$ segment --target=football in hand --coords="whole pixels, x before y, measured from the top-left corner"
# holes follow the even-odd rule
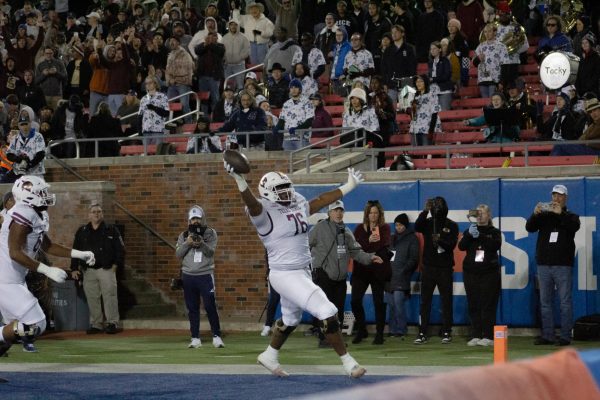
[[[229,149],[223,153],[223,158],[229,165],[233,167],[234,171],[239,174],[244,174],[250,172],[250,164],[248,160],[245,155],[238,151]]]

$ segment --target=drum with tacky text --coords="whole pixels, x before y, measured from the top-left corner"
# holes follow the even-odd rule
[[[561,51],[556,51],[548,54],[543,60],[540,66],[540,79],[547,89],[559,89],[566,85],[575,83],[580,59],[576,56],[574,54]]]

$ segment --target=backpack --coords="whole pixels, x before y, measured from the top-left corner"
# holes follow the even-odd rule
[[[573,332],[573,336],[575,340],[600,340],[600,314],[591,314],[593,315],[584,316],[576,320],[574,325]]]

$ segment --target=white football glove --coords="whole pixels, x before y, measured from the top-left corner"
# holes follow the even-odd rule
[[[62,269],[54,267],[50,267],[42,263],[40,263],[37,269],[37,273],[38,272],[45,275],[49,278],[58,283],[64,283],[67,277],[67,272]]]
[[[93,266],[95,263],[95,256],[93,252],[89,251],[80,251],[72,248],[71,253],[71,258],[81,259],[81,260],[85,261],[88,266]]]
[[[344,196],[348,193],[356,188],[360,183],[364,181],[363,176],[360,171],[355,171],[354,168],[348,168],[348,179],[347,183],[339,187],[339,188]]]
[[[233,167],[230,165],[224,160],[224,167],[226,171],[229,175],[235,179],[237,185],[240,192],[244,192],[248,187],[247,182],[246,182],[244,177],[241,175],[235,172]]]

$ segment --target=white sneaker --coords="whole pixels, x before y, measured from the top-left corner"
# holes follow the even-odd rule
[[[486,338],[480,339],[477,343],[478,346],[483,346],[487,347],[489,346],[493,347],[494,345],[494,344],[493,340]]]
[[[225,347],[224,343],[220,337],[218,336],[214,336],[216,337],[213,337],[212,343],[215,348],[223,348]]]
[[[361,377],[366,373],[366,369],[362,367],[352,358],[350,361],[343,363],[343,367],[348,376],[349,376],[356,379]]]
[[[276,358],[272,358],[267,355],[265,351],[257,357],[257,362],[268,370],[274,375],[281,377],[287,377],[290,375],[280,367],[281,366]]]
[[[476,346],[481,339],[479,338],[475,338],[471,339],[471,340],[467,342],[467,346]]]
[[[271,331],[271,327],[266,325],[265,325],[262,330],[260,334],[263,337],[268,337]]]
[[[192,338],[192,339],[189,345],[188,344],[188,348],[198,348],[202,346],[201,341],[199,338]]]

